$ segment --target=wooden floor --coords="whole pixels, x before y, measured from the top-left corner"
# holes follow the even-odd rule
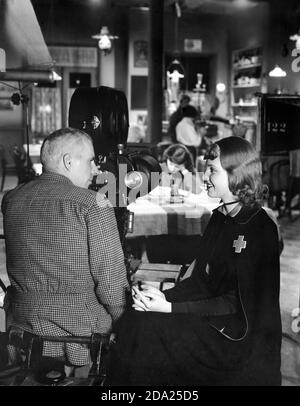
[[[281,281],[280,304],[281,308],[283,332],[282,351],[282,386],[300,386],[300,332],[296,333],[295,325],[300,325],[300,313],[298,323],[297,318],[293,316],[300,307],[300,211],[293,211],[293,220],[291,221],[288,217],[284,217],[279,220],[284,241],[284,249],[281,255],[280,261],[281,265]]]
[[[300,306],[300,215],[300,211],[297,212],[293,212],[294,218],[292,222],[288,217],[284,217],[279,220],[284,241],[284,248],[280,258],[281,266],[281,282],[280,303],[281,309],[283,330],[282,351],[282,386],[300,386],[300,332],[294,332],[292,326],[298,323],[300,329],[300,315],[299,318],[299,323],[293,315]],[[6,270],[4,240],[0,240],[0,278],[8,285],[8,280]],[[7,178],[4,190],[10,189],[16,185],[16,177]],[[3,311],[0,308],[0,330],[3,331],[4,321]],[[0,233],[2,233],[2,218],[0,214]]]

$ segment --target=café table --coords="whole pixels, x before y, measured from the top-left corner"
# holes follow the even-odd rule
[[[128,210],[132,212],[134,217],[133,222],[133,229],[131,233],[127,233],[126,240],[133,252],[133,256],[141,259],[147,262],[189,263],[194,256],[202,236],[210,218],[214,208],[218,207],[219,203],[219,199],[210,199],[204,190],[198,195],[192,194],[179,189],[179,194],[183,197],[183,201],[179,203],[170,203],[170,187],[158,187],[147,195],[136,199],[136,201],[128,206]]]
[[[170,187],[158,187],[147,195],[139,198],[128,206],[128,210],[134,213],[133,232],[126,234],[128,238],[143,236],[166,235],[202,235],[206,227],[214,208],[218,207],[219,203],[219,199],[213,199],[209,198],[204,190],[197,195],[179,189],[179,193],[183,198],[183,202],[177,203],[170,203]]]

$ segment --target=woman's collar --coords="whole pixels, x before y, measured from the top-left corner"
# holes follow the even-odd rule
[[[234,217],[238,214],[242,207],[242,204],[237,201],[235,204],[233,202],[232,206],[224,204],[220,205],[217,209],[219,212],[226,216]]]
[[[233,212],[227,213],[225,214],[223,210],[221,210],[222,206],[218,206],[217,208],[212,211],[216,212],[225,217],[230,218],[240,224],[244,224],[248,222],[261,210],[261,205],[257,204],[253,206],[246,206],[242,204],[238,204],[232,211]]]

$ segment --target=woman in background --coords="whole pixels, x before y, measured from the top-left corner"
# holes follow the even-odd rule
[[[117,342],[112,350],[111,367],[108,383],[112,385],[198,385],[263,385],[281,385],[281,320],[279,302],[280,275],[277,227],[261,206],[265,194],[261,179],[261,163],[255,150],[249,142],[239,137],[227,137],[213,144],[206,154],[206,167],[204,178],[208,196],[221,199],[221,205],[215,209],[201,241],[195,266],[191,276],[176,284],[174,288],[163,291],[146,285],[132,287],[133,310],[126,312],[119,327]]]
[[[192,156],[188,149],[182,144],[172,144],[164,151],[161,165],[162,171],[162,179],[161,186],[171,186],[172,183],[176,185],[178,189],[182,189],[196,194],[202,192],[202,182],[199,174],[195,170]]]

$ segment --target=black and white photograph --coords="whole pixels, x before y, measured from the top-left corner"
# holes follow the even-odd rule
[[[30,387],[31,398],[41,389],[51,396],[66,385],[68,393],[79,393],[99,400],[119,400],[131,403],[147,400],[202,400],[203,391],[253,389],[279,390],[300,386],[300,0],[0,0],[0,386],[4,390]]]

